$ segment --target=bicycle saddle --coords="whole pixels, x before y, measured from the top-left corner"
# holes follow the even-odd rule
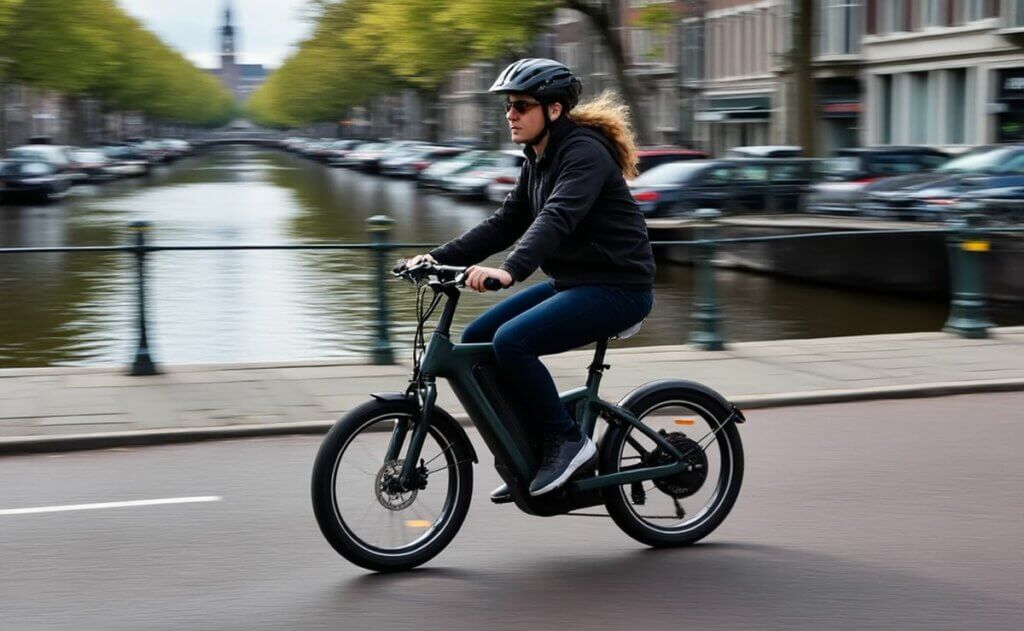
[[[623,340],[628,338],[634,335],[639,332],[645,320],[641,320],[641,321],[622,331],[615,335],[609,339],[618,340]]]

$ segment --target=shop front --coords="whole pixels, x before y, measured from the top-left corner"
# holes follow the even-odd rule
[[[863,109],[859,83],[856,79],[843,78],[819,80],[817,87],[820,115],[822,123],[822,139],[820,145],[826,155],[838,149],[858,146],[860,142],[860,117]]]
[[[721,156],[731,147],[771,144],[770,124],[772,113],[771,94],[754,94],[719,96],[711,96],[706,99],[704,109],[696,113],[695,122],[707,125],[709,148],[712,155]]]
[[[998,71],[997,114],[996,141],[1000,143],[1024,142],[1024,68],[1015,68]]]

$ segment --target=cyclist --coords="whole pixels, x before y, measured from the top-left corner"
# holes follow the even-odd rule
[[[612,336],[642,321],[652,309],[654,260],[644,219],[625,182],[636,174],[636,153],[627,108],[608,92],[577,108],[582,84],[565,65],[549,59],[528,58],[514,62],[501,73],[488,91],[503,95],[512,142],[524,145],[525,162],[516,185],[493,215],[459,237],[409,262],[414,264],[425,258],[440,264],[469,266],[466,286],[483,292],[485,278],[496,278],[504,287],[526,280],[539,266],[550,278],[506,298],[470,323],[462,334],[463,343],[492,343],[502,376],[531,408],[536,422],[543,424],[544,436],[541,465],[529,489],[535,497],[560,487],[596,456],[596,448],[561,404],[553,378],[537,357],[563,352]],[[519,242],[498,269],[479,265],[482,260]],[[490,495],[495,502],[510,500],[508,485],[502,485]]]

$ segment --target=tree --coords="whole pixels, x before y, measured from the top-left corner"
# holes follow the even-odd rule
[[[818,154],[816,133],[817,117],[812,62],[813,54],[814,0],[797,0],[796,39],[794,43],[792,58],[793,73],[796,85],[797,142],[802,148],[803,156],[814,157]]]
[[[308,84],[323,81],[335,86],[332,90],[334,111],[365,101],[377,94],[395,91],[396,86],[408,85],[420,89],[432,100],[451,74],[475,61],[510,58],[524,54],[537,34],[544,30],[559,7],[574,9],[586,17],[608,49],[622,95],[633,111],[639,113],[643,87],[626,73],[626,58],[616,30],[622,0],[520,0],[511,3],[497,0],[392,0],[388,2],[311,0],[310,11],[317,19],[316,35],[302,44],[298,53],[273,74],[251,105],[263,113],[283,114],[279,119],[311,121],[325,114],[320,107],[293,106],[276,100],[306,99]],[[319,47],[335,57],[335,74],[329,75],[298,61]],[[368,87],[348,81],[359,69],[374,68],[377,76],[389,78]],[[635,125],[640,138],[649,138],[647,122],[636,115]],[[312,74],[289,77],[300,68]]]
[[[0,52],[0,151],[6,151],[8,144],[7,137],[6,106],[6,87],[8,68],[11,60],[4,52]],[[0,0],[0,43],[5,42],[7,33],[13,21],[15,8],[22,0]],[[0,51],[5,50],[0,47]]]
[[[31,0],[20,4],[15,12],[4,47],[11,59],[11,76],[18,81],[61,92],[73,94],[84,94],[112,69],[116,46],[107,36],[103,21],[109,17],[110,6],[102,0],[77,0],[71,4],[63,0]]]

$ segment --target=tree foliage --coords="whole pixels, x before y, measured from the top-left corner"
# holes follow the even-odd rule
[[[362,0],[309,0],[309,15],[316,20],[317,30],[250,100],[249,111],[260,123],[287,126],[338,118],[349,107],[364,103],[376,95],[396,92],[406,86],[434,94],[454,73],[476,61],[505,59],[526,53],[537,34],[545,30],[558,7],[576,9],[589,21],[608,51],[623,97],[636,112],[643,88],[625,72],[626,61],[617,26],[621,0],[394,0],[385,2]],[[673,18],[656,8],[643,18],[653,30],[661,29]],[[641,138],[646,137],[646,122],[638,118],[635,122]]]
[[[137,110],[161,119],[206,125],[224,124],[234,111],[233,99],[215,78],[196,67],[109,0],[0,0],[0,50],[4,51],[11,79],[34,87],[61,92],[75,97],[90,96],[101,98],[108,109]]]
[[[386,2],[348,0],[344,2],[316,2],[317,26],[313,36],[269,78],[248,104],[249,113],[260,123],[287,126],[338,118],[347,108],[365,103],[373,97],[407,87],[430,92],[442,86],[454,72],[477,60],[491,59],[524,49],[558,4],[550,0],[522,0],[512,4],[474,0],[390,0]]]

